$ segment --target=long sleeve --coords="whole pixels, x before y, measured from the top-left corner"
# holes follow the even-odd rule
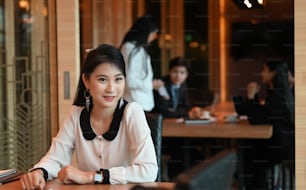
[[[294,160],[295,156],[295,140],[294,142],[295,134],[294,123],[291,121],[288,109],[287,109],[285,100],[284,96],[282,92],[277,90],[269,90],[268,95],[265,101],[265,104],[261,105],[257,99],[251,100],[247,100],[244,105],[248,119],[251,124],[256,124],[269,123],[273,125],[273,130],[272,137],[264,141],[250,141],[254,144],[251,145],[258,147],[255,152],[252,148],[252,152],[248,153],[254,158],[254,156],[265,156],[265,158],[259,158],[262,159],[268,159],[274,162],[279,162],[282,160]]]
[[[289,116],[286,110],[285,101],[281,92],[277,92],[276,90],[268,90],[268,95],[263,105],[260,104],[258,99],[256,95],[256,98],[252,100],[247,100],[245,104],[244,103],[244,108],[248,117],[250,122],[253,124],[271,123],[272,124],[279,121],[283,122],[287,121]]]
[[[191,108],[189,100],[189,97],[187,89],[185,82],[181,87],[179,91],[179,99],[178,106],[176,112],[180,115],[182,116],[180,117],[186,117],[188,116],[188,112]]]
[[[81,113],[84,107],[73,106],[64,123],[57,135],[53,140],[50,148],[48,152],[33,168],[44,168],[48,173],[50,179],[56,177],[61,168],[67,165],[70,165],[73,152],[75,152],[78,170],[87,171],[96,171],[102,168],[109,170],[110,182],[112,184],[139,183],[144,182],[153,182],[156,178],[158,169],[156,155],[149,128],[143,110],[139,104],[134,102],[127,105],[124,112],[117,134],[114,139],[109,140],[101,135],[97,135],[91,130],[91,126],[80,124]],[[87,133],[91,133],[92,139],[85,138]]]
[[[127,130],[128,141],[130,144],[130,165],[123,167],[114,167],[110,168],[110,184],[130,183],[134,183],[151,182],[155,181],[157,174],[158,169],[155,150],[148,125],[143,111],[139,105],[131,102],[125,116],[124,125]]]
[[[121,50],[123,56],[126,64],[127,83],[129,88],[132,89],[143,89],[147,88],[148,89],[152,89],[152,85],[150,86],[144,86],[142,85],[146,84],[146,80],[150,79],[152,84],[152,78],[148,78],[147,74],[149,74],[150,66],[151,65],[147,64],[148,60],[150,61],[150,57],[149,56],[142,47],[136,48],[133,44],[129,43],[128,43],[124,45],[123,46]],[[151,77],[153,77],[152,74]]]
[[[73,125],[76,125],[76,122],[72,114],[69,114],[65,120],[63,127],[61,127],[57,135],[52,141],[51,147],[47,153],[33,168],[44,168],[48,173],[49,179],[56,177],[59,171],[63,166],[68,165],[70,164],[72,156],[74,150],[75,132]],[[73,112],[71,108],[71,113]]]
[[[248,117],[249,122],[252,124],[264,124],[269,122],[268,117],[269,116],[268,109],[269,111],[268,106],[267,104],[261,105],[259,101],[258,96],[256,96],[255,99],[247,99],[244,103],[244,104],[239,107],[243,107],[243,108],[245,112]]]
[[[169,118],[175,118],[188,117],[188,112],[191,108],[189,101],[189,98],[186,83],[182,84],[178,91],[178,102],[177,106],[175,110],[172,109],[173,105],[172,101],[171,86],[170,80],[168,76],[167,76],[162,80],[164,80],[168,94],[170,95],[170,99],[168,100],[164,99],[163,97],[159,95],[158,91],[154,90],[154,96],[155,106],[152,112],[161,113],[164,117]]]
[[[153,91],[153,86],[152,82],[153,78],[153,73],[150,56],[147,53],[144,48],[140,47],[136,49],[133,43],[127,43],[122,46],[121,51],[123,55],[126,65],[126,84],[127,84],[124,95],[125,99],[131,102],[131,101],[138,102],[142,106],[145,111],[149,111],[153,108],[154,104]]]

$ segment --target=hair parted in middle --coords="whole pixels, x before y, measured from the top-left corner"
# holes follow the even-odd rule
[[[109,63],[114,65],[121,71],[124,76],[125,77],[126,77],[125,66],[124,58],[118,48],[108,44],[102,44],[97,47],[97,48],[90,50],[86,56],[84,61],[82,65],[81,72],[76,93],[74,100],[73,105],[84,106],[86,105],[86,101],[84,96],[84,92],[86,89],[84,82],[83,84],[82,76],[84,73],[85,77],[89,77],[91,73],[95,70],[98,65],[105,63]]]

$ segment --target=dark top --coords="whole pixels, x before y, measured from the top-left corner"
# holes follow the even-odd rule
[[[267,157],[273,161],[278,162],[282,160],[294,160],[295,149],[294,148],[294,131],[295,133],[294,121],[291,120],[290,114],[286,106],[284,96],[281,91],[277,90],[268,90],[264,105],[260,105],[257,97],[252,100],[246,100],[241,106],[245,113],[248,117],[249,122],[252,124],[262,124],[269,123],[273,125],[273,135],[269,140],[265,141],[258,142],[257,144],[261,144],[264,146],[259,149],[261,154],[266,154]]]
[[[171,88],[172,84],[171,83],[170,78],[168,75],[161,79],[164,81],[166,89],[170,97],[169,101],[165,99],[160,95],[159,94],[157,90],[154,90],[154,96],[155,106],[152,111],[152,112],[156,113],[160,113],[162,114],[164,118],[175,118],[188,117],[188,111],[189,111],[191,107],[189,101],[188,90],[186,84],[186,83],[181,84],[181,85],[178,90],[178,101],[176,109],[173,109],[173,98],[171,92]]]

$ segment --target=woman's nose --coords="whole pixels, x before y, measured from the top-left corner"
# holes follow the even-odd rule
[[[109,92],[113,92],[114,88],[114,86],[113,81],[112,83],[111,81],[107,83],[106,91]]]

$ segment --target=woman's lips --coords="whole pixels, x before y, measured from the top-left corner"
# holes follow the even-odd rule
[[[113,101],[115,98],[115,96],[104,96],[104,99],[107,101]]]

